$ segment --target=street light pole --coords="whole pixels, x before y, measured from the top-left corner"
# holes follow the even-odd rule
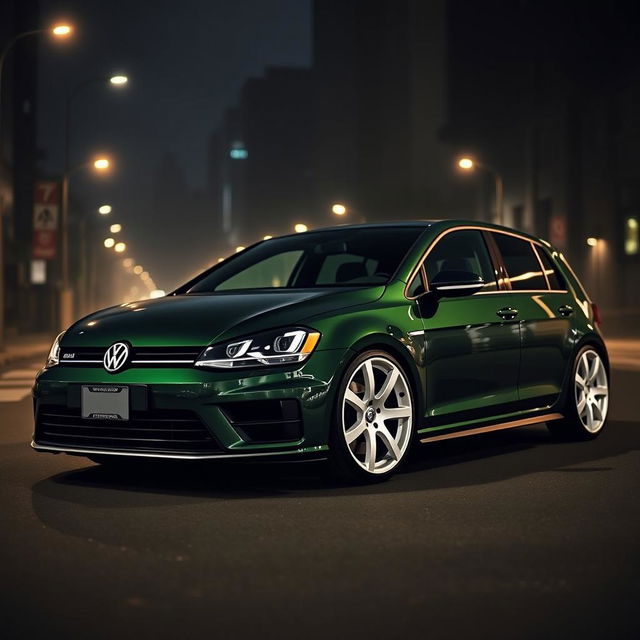
[[[50,29],[38,29],[26,31],[13,36],[6,44],[0,53],[0,188],[1,188],[5,165],[3,137],[3,74],[5,61],[8,54],[17,42],[26,37],[50,33],[57,37],[65,37],[71,34],[72,28],[68,25],[57,25]],[[5,317],[4,256],[4,236],[3,232],[4,220],[4,202],[0,191],[0,351],[4,351],[5,323]]]
[[[468,157],[462,157],[457,163],[460,168],[466,171],[472,170],[476,167],[487,172],[493,177],[494,181],[495,194],[496,222],[499,224],[504,224],[504,182],[501,174],[493,168],[483,163],[474,160]]]
[[[69,185],[71,176],[83,169],[92,166],[99,170],[104,170],[109,168],[110,164],[107,159],[102,158],[92,162],[85,162],[65,171],[63,176],[62,187],[61,230],[61,284],[59,318],[59,325],[62,330],[66,329],[72,322],[73,318],[73,292],[70,285],[69,270]]]

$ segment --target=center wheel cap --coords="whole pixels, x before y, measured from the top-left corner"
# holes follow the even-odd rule
[[[368,422],[373,422],[376,416],[376,412],[374,408],[370,407],[366,410],[365,415],[365,420]]]

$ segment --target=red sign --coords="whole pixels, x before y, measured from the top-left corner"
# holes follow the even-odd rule
[[[32,257],[36,259],[54,259],[56,254],[59,207],[59,184],[54,181],[39,181],[35,184],[34,195],[33,234],[33,242]]]
[[[561,249],[565,249],[567,240],[567,225],[565,217],[557,215],[552,217],[551,216],[549,232],[549,241],[555,246]]]

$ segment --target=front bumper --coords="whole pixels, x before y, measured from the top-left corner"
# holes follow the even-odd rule
[[[328,450],[329,428],[332,416],[334,382],[348,357],[348,351],[342,350],[316,351],[301,367],[231,372],[186,368],[138,368],[110,374],[100,368],[81,368],[74,366],[55,366],[38,374],[33,390],[36,425],[32,445],[37,451],[86,455],[96,454],[187,459],[289,457],[321,457]],[[131,394],[132,412],[131,421],[105,424],[80,417],[79,390],[82,384],[130,385],[136,392]]]

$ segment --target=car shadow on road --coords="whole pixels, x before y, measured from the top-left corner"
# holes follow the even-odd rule
[[[176,498],[207,499],[244,499],[293,497],[297,498],[330,495],[374,494],[445,489],[497,482],[533,473],[548,472],[577,473],[605,473],[612,468],[600,461],[640,449],[640,430],[635,422],[610,422],[606,431],[597,440],[585,442],[558,442],[552,439],[544,426],[529,427],[435,443],[419,447],[402,471],[387,482],[363,485],[343,485],[328,480],[323,462],[292,463],[204,462],[180,462],[162,461],[119,468],[91,464],[86,467],[58,474],[40,481],[32,487],[34,494],[89,505],[131,504],[131,494],[141,494],[137,505],[146,504],[142,495],[161,494],[170,502]],[[94,492],[68,490],[73,488],[107,490]]]

